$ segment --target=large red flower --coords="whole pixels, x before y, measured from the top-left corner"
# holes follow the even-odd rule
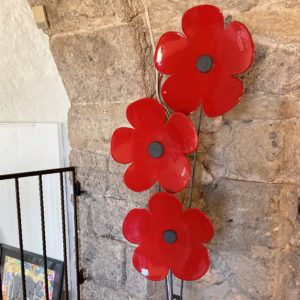
[[[184,155],[194,151],[197,147],[198,137],[192,122],[183,114],[179,113],[173,113],[165,125],[165,112],[163,106],[154,99],[150,98],[146,98],[137,101],[129,105],[127,109],[127,118],[129,122],[134,128],[118,128],[113,134],[111,144],[111,152],[112,156],[117,162],[125,164],[132,163],[127,169],[124,176],[125,184],[134,191],[143,191],[150,188],[157,180],[164,189],[170,192],[177,192],[183,189],[188,184],[191,173],[189,161]]]
[[[162,88],[162,95],[167,105],[175,111],[181,112],[187,114],[196,110],[200,103],[206,115],[212,117],[221,115],[231,109],[238,103],[243,92],[243,86],[241,81],[232,75],[241,73],[247,70],[253,62],[254,50],[254,45],[250,34],[247,28],[241,23],[235,21],[228,24],[224,29],[224,18],[221,12],[217,7],[210,5],[201,5],[190,9],[183,15],[182,22],[182,28],[185,35],[177,32],[167,32],[160,39],[157,46],[155,54],[155,66],[158,71],[164,74],[171,75],[166,81]]]
[[[161,192],[152,196],[148,204],[148,209],[134,209],[129,212],[124,221],[123,228],[123,233],[126,239],[130,242],[139,245],[136,249],[133,256],[133,264],[137,271],[150,280],[160,280],[166,277],[170,269],[177,278],[184,280],[196,280],[203,276],[208,270],[210,263],[208,251],[203,245],[211,240],[214,232],[213,227],[210,221],[203,212],[195,208],[184,210],[180,201],[174,196],[165,192]]]

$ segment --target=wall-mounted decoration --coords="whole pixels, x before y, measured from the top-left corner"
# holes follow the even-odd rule
[[[23,299],[22,285],[21,268],[20,251],[19,249],[2,244],[0,245],[2,277],[2,292],[3,300],[18,299]],[[46,300],[45,290],[44,264],[42,256],[28,251],[24,251],[26,283],[26,298],[29,300]],[[63,262],[49,258],[47,258],[48,264],[48,275],[49,297],[52,300],[60,300],[63,275]]]
[[[127,107],[127,118],[129,122],[134,128],[119,128],[113,133],[111,144],[111,152],[113,157],[117,162],[125,164],[131,163],[124,175],[124,181],[128,188],[137,192],[147,190],[157,181],[166,191],[173,192],[178,192],[187,186],[190,179],[191,171],[189,162],[185,155],[192,152],[196,149],[198,141],[197,134],[192,122],[183,114],[179,113],[173,113],[165,124],[166,117],[164,107],[154,99],[150,98],[146,98],[134,102]]]
[[[248,30],[242,23],[234,21],[224,27],[224,16],[217,7],[210,5],[202,5],[190,9],[183,15],[182,24],[183,34],[176,32],[167,32],[159,39],[155,54],[155,67],[160,73],[170,75],[162,87],[162,96],[167,105],[173,110],[188,114],[194,111],[201,105],[205,114],[210,117],[222,115],[232,108],[238,103],[243,92],[243,83],[233,75],[243,73],[250,67],[253,61],[254,47],[252,39]]]
[[[140,245],[136,249],[133,256],[133,264],[137,271],[150,280],[163,280],[171,270],[177,278],[185,280],[195,280],[203,276],[207,271],[209,267],[209,258],[207,249],[203,245],[211,240],[213,236],[213,227],[210,221],[202,211],[194,208],[184,210],[181,202],[173,195],[165,192],[161,192],[153,195],[148,203],[148,209],[134,209],[129,212],[124,221],[123,228],[123,233],[126,239],[131,243]]]
[[[136,101],[127,107],[127,119],[133,128],[124,127],[116,129],[112,136],[111,147],[111,155],[117,162],[130,165],[125,172],[124,181],[128,188],[137,192],[145,191],[158,182],[158,191],[165,190],[152,196],[146,209],[134,209],[128,213],[123,225],[124,236],[130,242],[138,245],[133,256],[133,265],[138,272],[149,280],[166,280],[167,300],[174,300],[172,274],[181,280],[180,294],[176,299],[183,299],[183,281],[200,279],[209,269],[210,262],[208,250],[205,246],[213,237],[213,227],[211,222],[202,211],[191,207],[192,203],[194,177],[196,168],[198,136],[201,130],[202,110],[209,117],[221,116],[238,104],[243,92],[243,82],[234,76],[247,70],[253,62],[254,46],[250,33],[244,25],[235,21],[225,25],[223,13],[216,7],[211,5],[201,5],[190,9],[183,15],[182,22],[183,33],[167,32],[159,39],[154,55],[154,64],[156,68],[156,99],[147,98]],[[179,192],[190,184],[186,211],[180,200],[170,193]],[[187,115],[200,109],[197,131]],[[186,154],[192,153],[192,168]],[[169,76],[164,80],[163,75]]]

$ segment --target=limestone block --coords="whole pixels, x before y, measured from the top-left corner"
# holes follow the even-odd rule
[[[128,165],[126,165],[118,163],[110,156],[108,162],[108,168],[109,172],[117,174],[121,174],[118,176],[122,176],[122,173],[123,175],[126,169],[127,169]]]
[[[102,153],[106,155],[110,152],[110,142],[113,131],[120,126],[128,126],[126,118],[126,111],[127,103],[109,103],[105,102],[105,103],[82,105],[73,105],[69,112],[69,138],[71,147],[75,149]]]
[[[181,20],[183,13],[191,7],[203,4],[207,4],[208,2],[203,0],[188,0],[184,1],[178,0],[171,1],[165,0],[147,0],[149,8],[149,13],[151,21],[151,25],[154,35],[156,41],[163,33],[167,31],[181,31]],[[260,0],[252,0],[248,1],[240,0],[227,0],[223,1],[211,0],[209,3],[218,6],[222,10],[225,17],[226,18],[229,14],[232,15],[231,9],[234,12],[233,19],[239,19],[234,15],[238,15],[237,11],[246,11],[250,9],[256,5]]]
[[[108,178],[106,173],[102,172],[95,168],[77,167],[77,180],[80,182],[82,190],[87,194],[94,193],[104,194],[107,188],[108,182]]]
[[[213,221],[215,232],[215,236],[211,243],[211,247],[216,251],[230,251],[250,254],[256,246],[264,247],[269,249],[286,246],[289,242],[294,232],[294,227],[292,223],[296,221],[297,211],[298,186],[281,184],[270,184],[229,180],[222,179],[217,185],[208,186],[203,189],[204,209]]]
[[[156,185],[144,192],[135,192],[128,189],[124,182],[122,174],[109,173],[108,176],[108,186],[106,191],[105,194],[106,197],[111,197],[117,199],[121,199],[129,201],[133,201],[143,207],[148,200],[151,194],[158,191],[158,186]]]
[[[103,286],[110,287],[114,289],[117,289],[124,285],[126,277],[125,272],[126,250],[126,244],[123,242],[106,238],[95,238],[93,239],[89,236],[81,235],[81,252],[82,264],[86,269],[89,279],[93,281],[97,286]]]
[[[237,121],[229,121],[214,136],[215,143],[210,148],[204,162],[205,165],[215,178],[222,176],[240,180],[247,180],[263,182],[296,183],[299,177],[299,156],[298,152],[299,146],[299,122],[295,119],[282,120],[284,121],[271,120]]]
[[[70,160],[71,164],[76,165],[74,166],[80,167],[93,168],[104,172],[107,170],[108,166],[108,159],[109,159],[108,155],[105,155],[98,153],[86,151],[82,151],[74,149],[73,149],[70,154]]]
[[[91,227],[97,237],[110,237],[114,239],[123,240],[125,241],[122,231],[122,227],[124,219],[130,210],[136,208],[140,208],[143,206],[138,204],[134,201],[128,201],[111,198],[99,197],[95,196],[90,206],[90,215]]]
[[[141,4],[137,1],[130,1],[116,0],[112,1],[108,0],[100,0],[96,1],[86,0],[69,0],[65,1],[47,0],[29,0],[30,5],[45,5],[47,10],[51,26],[51,34],[75,31],[74,30],[95,28],[107,25],[116,25],[124,22],[128,22],[134,18],[138,14],[141,9]]]
[[[283,95],[293,91],[296,91],[300,89],[300,82],[299,78],[300,70],[300,66],[299,62],[300,58],[299,44],[279,44],[268,39],[257,36],[252,32],[254,38],[255,50],[256,50],[255,55],[254,63],[250,70],[240,76],[244,81],[244,87],[246,91],[254,92],[263,91],[266,93],[281,94]]]
[[[293,42],[300,42],[300,19],[299,21],[300,8],[295,8],[285,9],[281,7],[270,9],[270,6],[263,9],[260,6],[255,9],[245,12],[235,17],[240,21],[247,25],[248,29],[254,34],[272,38],[278,42],[288,43]],[[282,6],[284,5],[284,1],[280,1]]]
[[[140,298],[134,298],[126,293],[123,289],[119,289],[111,288],[100,286],[98,284],[91,280],[89,280],[84,283],[81,288],[82,288],[82,292],[83,298],[81,299],[92,300],[115,300],[119,299],[130,300],[143,300]]]
[[[154,76],[151,57],[151,50],[146,35],[142,20],[140,18],[128,25],[123,25],[91,31],[82,31],[66,35],[56,35],[51,38],[51,46],[54,57],[72,103],[123,102],[136,100],[153,94],[154,84]]]
[[[126,277],[127,279],[125,287],[126,291],[128,291],[135,294],[140,296],[142,298],[140,299],[144,299],[148,296],[148,292],[147,288],[148,284],[148,280],[140,274],[137,272],[132,263],[132,261],[133,253],[136,248],[137,247],[127,246],[126,251],[127,255],[126,266]]]
[[[234,108],[225,114],[225,119],[236,120],[241,120],[248,121],[246,120],[265,119],[270,119],[277,120],[284,119],[297,118],[299,114],[299,109],[298,96],[291,94],[281,95],[271,94],[262,92],[258,92],[253,94],[244,94],[239,104]]]

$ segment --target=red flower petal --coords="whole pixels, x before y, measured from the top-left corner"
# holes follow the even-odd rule
[[[166,129],[168,133],[172,139],[179,148],[182,153],[187,154],[193,152],[197,148],[198,138],[197,133],[193,124],[189,118],[183,114],[179,113],[173,113],[170,118],[166,125]]]
[[[202,277],[206,273],[209,268],[210,262],[208,251],[205,247],[199,244],[193,248],[187,248],[184,256],[179,259],[172,264],[171,269],[176,277],[183,280],[191,281],[196,280]]]
[[[182,214],[180,219],[185,226],[187,226],[186,231],[186,233],[189,237],[191,243],[196,244],[200,242],[201,243],[207,243],[212,239],[214,234],[214,230],[211,222],[208,218],[203,212],[198,209],[193,208],[187,210]]]
[[[146,242],[141,245],[137,247],[134,253],[132,261],[134,266],[138,272],[150,280],[158,281],[164,279],[167,275],[169,270],[169,266],[167,264],[163,250],[156,244],[151,244]]]
[[[140,244],[147,235],[149,229],[150,215],[149,211],[145,209],[132,209],[127,215],[123,223],[123,234],[126,239],[130,242],[134,244]]]
[[[155,66],[158,71],[164,74],[173,74],[181,72],[190,69],[194,68],[195,61],[195,55],[189,42],[187,38],[180,33],[176,32],[167,32],[161,37],[157,45],[154,58]]]
[[[146,160],[144,164],[138,163],[132,163],[127,169],[124,175],[124,181],[128,188],[136,192],[140,192],[144,191],[148,189],[156,182],[158,170],[155,168],[151,168],[150,161]]]
[[[216,7],[212,5],[200,5],[187,10],[183,16],[182,21],[182,28],[187,37],[193,39],[197,41],[201,47],[205,45],[205,49],[210,49],[211,51],[214,49],[214,45],[218,42],[219,35],[223,32],[224,28],[224,18],[220,10]]]
[[[186,114],[188,114],[198,109],[200,99],[199,82],[199,77],[196,72],[184,73],[178,75],[170,76],[165,82],[162,88],[162,95],[165,102],[172,110]]]
[[[137,129],[148,130],[152,130],[152,131],[156,128],[162,127],[165,121],[165,112],[163,106],[154,99],[150,98],[145,98],[134,102],[129,105],[126,112],[127,118],[130,123],[133,127]]]
[[[171,193],[175,193],[180,191],[187,186],[191,175],[191,171],[190,164],[186,157],[179,153],[174,152],[162,158],[163,162],[161,163],[162,167],[158,175],[158,180],[162,187],[167,191]]]
[[[125,164],[133,161],[133,149],[134,145],[133,141],[135,136],[135,130],[131,128],[127,128],[123,127],[115,130],[112,137],[111,144],[111,154],[114,160],[120,163],[121,163]]]
[[[251,65],[253,61],[254,55],[254,46],[252,38],[250,33],[246,27],[240,22],[234,21],[229,24],[225,30],[220,40],[220,45],[217,49],[217,54],[222,60],[221,64],[226,70],[230,74],[238,74],[243,72],[247,70]]]
[[[206,115],[210,117],[214,117],[222,115],[234,107],[238,103],[243,92],[243,86],[242,82],[238,79],[234,77],[230,76],[220,76],[220,78],[212,78],[212,82],[214,82],[215,86],[210,92],[206,90],[206,96],[203,97],[202,106],[203,110]]]
[[[150,198],[150,199],[148,203],[149,211],[150,209],[151,214],[166,215],[166,214],[175,216],[183,212],[183,207],[180,201],[175,196],[165,192],[160,192],[155,194]]]

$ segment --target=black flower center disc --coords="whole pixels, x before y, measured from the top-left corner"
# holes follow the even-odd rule
[[[163,146],[160,142],[152,142],[148,147],[148,152],[151,157],[156,158],[160,158],[163,154],[164,151]]]
[[[175,243],[177,239],[177,235],[175,231],[171,230],[168,230],[163,233],[163,238],[166,243],[171,244]]]
[[[202,55],[197,59],[196,66],[197,70],[203,73],[207,73],[208,72],[212,69],[213,65],[213,59],[208,55]]]

